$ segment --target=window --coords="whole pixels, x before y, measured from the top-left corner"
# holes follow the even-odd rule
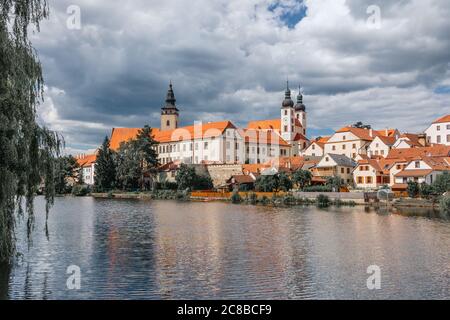
[[[208,150],[208,142],[204,142],[204,150]],[[206,160],[206,159],[205,158],[205,160]]]
[[[284,112],[285,117],[286,116],[288,115],[288,111],[286,109]]]
[[[366,182],[367,184],[371,184],[373,181],[372,177],[368,176],[367,178],[366,176]]]
[[[329,160],[328,156],[327,158],[326,156],[325,161],[328,162]]]
[[[231,146],[229,141],[227,141],[226,144],[226,148],[229,149],[230,149]]]
[[[195,143],[195,150],[198,150],[198,143]]]
[[[341,168],[341,173],[344,174],[345,173],[345,169],[343,168]]]
[[[448,124],[447,126],[446,124],[446,129],[449,130],[450,130],[450,124]]]
[[[396,165],[396,169],[399,170],[401,170],[401,165]]]
[[[357,182],[358,184],[362,184],[363,182],[363,177],[357,177]]]
[[[450,134],[448,135],[447,136],[447,142],[450,142]]]
[[[437,140],[437,143],[441,143],[441,136],[438,135],[437,138],[436,142]]]
[[[356,153],[353,153],[352,156],[354,158],[356,158]]]
[[[420,168],[420,161],[415,161],[415,168]]]
[[[284,126],[284,131],[287,132],[288,130],[288,126]]]
[[[436,127],[437,131],[440,131],[440,125],[439,125]]]
[[[193,149],[193,145],[194,144],[190,143],[190,151],[194,150]]]
[[[184,153],[186,150],[186,145],[184,143],[183,148]]]
[[[381,155],[384,155],[385,154],[384,150],[381,150]]]
[[[334,151],[336,150],[336,146],[334,144],[332,147],[333,152]]]
[[[343,140],[346,140],[346,136],[343,136]]]
[[[378,142],[377,144],[376,142],[376,148],[380,147],[379,146]]]
[[[352,146],[353,149],[356,149],[356,145],[355,142]]]
[[[315,145],[313,144],[312,146],[312,150],[315,150]]]
[[[350,174],[350,168],[347,168],[347,174]]]

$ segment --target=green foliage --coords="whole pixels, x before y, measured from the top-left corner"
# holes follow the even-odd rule
[[[201,175],[197,174],[194,167],[183,164],[182,163],[176,175],[176,181],[179,190],[210,190],[213,188],[213,184],[212,179],[208,176]]]
[[[153,139],[152,130],[149,126],[146,126],[139,131],[136,139],[121,144],[116,157],[116,171],[117,185],[125,190],[145,189],[145,174],[153,175],[156,173],[158,162],[156,148],[158,143]]]
[[[330,198],[328,196],[321,194],[317,197],[317,203],[318,207],[322,208],[329,207],[331,203]]]
[[[234,204],[238,204],[242,202],[243,200],[241,196],[240,196],[238,192],[233,192],[233,193],[231,197],[231,202]]]
[[[441,198],[440,202],[440,206],[441,212],[445,214],[450,216],[450,196],[445,196]]]
[[[424,182],[420,184],[419,192],[420,196],[424,198],[428,198],[434,193],[434,189],[433,187],[429,185]]]
[[[419,194],[419,184],[417,182],[413,181],[409,181],[407,184],[407,192],[409,196],[409,197],[414,198]]]
[[[433,184],[433,188],[436,193],[441,195],[448,191],[450,191],[450,172],[448,171],[446,171],[439,175],[438,175],[434,183]]]
[[[293,184],[291,180],[287,174],[283,172],[282,172],[278,174],[278,181],[279,187],[282,191],[287,192],[291,190],[293,186]]]
[[[367,129],[371,129],[371,125],[366,125],[362,123],[364,122],[359,121],[357,122],[356,123],[352,125],[352,127],[357,128]]]
[[[297,199],[293,196],[294,195],[290,193],[283,196],[282,201],[284,205],[295,205],[297,203]]]
[[[261,175],[256,180],[255,185],[255,189],[260,192],[271,192],[275,191],[276,192],[278,191],[280,187],[279,180],[277,175],[270,176],[270,175],[265,176]]]
[[[332,176],[334,177],[328,177],[327,180],[326,185],[336,192],[340,192],[339,191],[342,186],[342,180],[341,178],[337,176]]]
[[[64,194],[71,193],[72,189],[72,186],[78,176],[82,176],[81,168],[79,166],[75,158],[69,155],[70,156],[58,157],[55,162],[55,190],[56,194]],[[71,178],[72,182],[72,185],[68,183]]]
[[[305,192],[332,192],[332,187],[330,186],[321,186],[317,185],[319,186],[312,186],[306,187],[302,190]]]
[[[138,156],[137,151],[132,143],[128,142],[129,143],[122,143],[119,148],[116,158],[117,164],[117,169],[116,173],[117,181],[117,185],[124,190],[136,190],[139,186],[139,180],[142,175],[142,170]]]
[[[95,187],[97,191],[108,191],[114,188],[116,183],[116,169],[115,154],[110,148],[110,140],[106,136],[102,145],[99,150],[96,161],[95,172]]]
[[[84,185],[75,185],[72,189],[72,194],[75,196],[80,197],[87,196],[91,191],[89,187],[90,186]]]
[[[312,178],[312,174],[311,172],[307,170],[302,170],[300,169],[293,173],[292,180],[294,184],[295,184],[302,190],[311,183]]]
[[[17,217],[23,217],[26,211],[26,222],[28,239],[31,239],[31,232],[34,226],[34,216],[33,199],[42,182],[44,194],[47,202],[46,208],[47,216],[54,201],[55,187],[55,158],[59,157],[63,142],[61,137],[55,133],[39,126],[36,121],[36,110],[43,97],[43,81],[41,65],[35,52],[28,38],[28,31],[33,24],[39,32],[39,22],[48,16],[48,7],[45,0],[0,0],[0,178],[0,261],[10,261],[15,251],[15,227]],[[25,197],[25,210],[19,205]]]
[[[270,203],[270,201],[268,197],[264,195],[261,199],[261,204],[266,205]]]
[[[162,181],[164,182],[155,182],[153,185],[154,190],[174,190],[172,191],[178,190],[178,186],[176,182]]]

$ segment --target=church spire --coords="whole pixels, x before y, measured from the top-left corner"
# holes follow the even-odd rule
[[[306,109],[305,105],[303,104],[303,100],[302,89],[300,85],[299,86],[299,92],[297,98],[297,102],[295,106],[295,111],[305,111]]]
[[[167,92],[165,103],[165,107],[164,105],[163,109],[177,109],[176,106],[176,100],[175,95],[173,89],[172,81],[170,81],[169,88]]]
[[[287,84],[285,94],[285,98],[282,104],[282,107],[293,107],[294,105],[294,103],[291,98],[291,91],[289,87],[289,80],[287,80]]]

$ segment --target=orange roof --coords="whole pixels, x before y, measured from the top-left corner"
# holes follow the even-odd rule
[[[396,138],[393,136],[383,136],[382,135],[378,136],[379,140],[380,138],[381,140],[385,145],[389,146],[393,146],[395,143],[396,142]]]
[[[268,168],[271,166],[268,164],[246,164],[242,165],[243,174],[255,173],[259,173],[264,169]]]
[[[253,129],[272,130],[281,130],[281,120],[279,119],[271,119],[273,120],[268,120],[252,121],[248,123],[247,128],[249,129]]]
[[[422,177],[427,175],[433,171],[432,169],[419,169],[415,170],[404,170],[395,175],[397,177]]]
[[[325,144],[331,137],[332,136],[328,136],[324,137],[320,137],[319,139],[316,139],[316,142]]]
[[[417,134],[407,133],[400,135],[400,138],[405,138],[409,140],[404,142],[406,142],[410,145],[414,147],[418,147],[422,146],[419,142],[419,135]]]
[[[404,158],[408,160],[415,157],[446,157],[450,156],[450,146],[440,145],[433,145],[435,146],[428,147],[406,148],[394,149],[390,150],[389,155],[388,153],[387,159],[400,158]]]
[[[174,130],[161,131],[158,129],[152,128],[153,137],[157,142],[162,143],[172,142],[196,139],[216,137],[222,135],[225,130],[229,128],[236,128],[230,121],[221,121],[223,122],[203,123],[201,125],[195,125],[178,128]],[[112,150],[118,150],[122,142],[126,142],[136,138],[140,129],[141,128],[114,128],[111,137],[110,146]]]
[[[446,115],[434,121],[433,124],[442,123],[450,122],[450,114],[448,115]]]
[[[386,137],[395,137],[395,133],[398,131],[395,129],[386,129],[382,130],[374,130],[378,135]]]
[[[78,155],[76,158],[77,162],[80,167],[86,167],[90,166],[94,163],[96,162],[97,155],[95,154],[91,154],[89,155]]]
[[[375,137],[381,135],[379,134],[378,134],[376,130],[365,129],[361,128],[353,128],[355,127],[347,126],[349,127],[344,127],[335,132],[337,133],[350,132],[359,138],[363,140],[365,140],[372,141]]]

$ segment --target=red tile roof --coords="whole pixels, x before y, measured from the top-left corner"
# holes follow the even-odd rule
[[[433,124],[442,123],[450,122],[450,114],[448,115],[446,115],[434,121]]]
[[[92,164],[96,162],[97,155],[95,154],[91,154],[89,155],[80,155],[76,157],[77,162],[80,167],[87,167],[92,165]]]
[[[404,158],[408,160],[415,157],[446,157],[450,156],[450,146],[440,145],[433,145],[435,146],[428,147],[408,148],[392,149],[387,156],[387,159],[391,159]]]

